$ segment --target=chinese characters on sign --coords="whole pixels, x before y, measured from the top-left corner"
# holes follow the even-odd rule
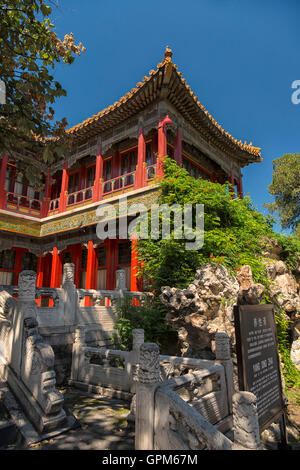
[[[283,408],[281,380],[277,348],[276,331],[273,309],[273,305],[243,305],[235,307],[235,322],[239,377],[239,385],[241,390],[246,390],[255,394],[257,398],[257,403],[259,422],[261,430],[274,421],[281,415]]]

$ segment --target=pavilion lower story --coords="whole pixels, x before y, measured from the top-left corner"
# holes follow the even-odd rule
[[[77,288],[104,290],[114,290],[116,286],[116,271],[122,268],[125,272],[126,282],[126,288],[131,291],[141,290],[136,276],[137,268],[137,259],[134,241],[116,238],[103,241],[98,240],[90,235],[90,240],[87,233],[85,236],[75,237],[74,243],[69,243],[57,237],[57,242],[47,249],[48,241],[33,249],[28,247],[25,237],[23,245],[18,239],[18,246],[13,246],[0,252],[0,285],[17,285],[20,271],[31,269],[37,273],[37,287],[61,287],[63,264],[71,262],[75,267],[75,284]],[[78,238],[85,238],[84,242],[78,241]]]

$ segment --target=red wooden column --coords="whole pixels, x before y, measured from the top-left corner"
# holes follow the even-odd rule
[[[103,182],[103,159],[102,150],[100,146],[98,149],[98,153],[96,157],[95,178],[93,189],[92,202],[96,202],[102,200]]]
[[[58,288],[61,286],[62,270],[62,262],[61,257],[59,254],[57,247],[53,247],[52,258],[51,274],[50,283],[50,287],[54,288]],[[53,301],[51,298],[49,301],[49,307],[53,307]]]
[[[65,162],[63,170],[61,188],[61,190],[59,202],[59,211],[60,213],[65,211],[66,209],[68,193],[69,175],[68,164],[69,163]]]
[[[52,265],[51,272],[50,287],[57,288],[61,287],[62,269],[62,262],[61,257],[59,254],[57,247],[53,247],[52,258]]]
[[[93,239],[88,242],[87,270],[86,273],[86,284],[85,288],[88,289],[95,289],[96,285],[96,279],[95,275],[96,269],[96,256]],[[93,302],[91,298],[87,297],[85,297],[85,306],[89,306],[93,305]]]
[[[51,253],[48,252],[44,257],[44,261],[43,280],[43,287],[49,287],[50,285],[52,258],[52,257]]]
[[[80,244],[78,244],[73,246],[72,253],[72,262],[74,265],[74,283],[77,289],[80,287],[80,279],[81,263],[81,259],[82,249]]]
[[[158,130],[158,148],[157,167],[156,174],[158,178],[163,178],[164,176],[163,162],[167,154],[167,130],[166,126],[172,122],[168,115],[167,114],[164,118],[159,121]]]
[[[131,269],[130,290],[133,291],[138,291],[137,275],[138,269],[137,245],[138,242],[136,237],[133,237],[131,241]]]
[[[146,184],[146,146],[144,133],[144,129],[140,127],[139,131],[138,142],[138,157],[135,175],[135,186],[134,184],[135,189],[141,188],[145,186]]]
[[[36,286],[39,287],[43,287],[44,279],[44,273],[45,257],[43,257],[43,252],[41,251],[39,257],[38,255],[37,268],[37,277]],[[37,301],[37,304],[40,308],[41,304],[41,296]]]
[[[177,135],[175,139],[174,158],[178,165],[181,166],[182,166],[182,132],[180,128],[178,128],[177,131]]]
[[[238,195],[242,200],[243,198],[243,186],[242,177],[240,174],[238,181],[237,189],[238,193]]]
[[[51,173],[49,169],[46,177],[45,190],[44,199],[43,197],[41,212],[41,217],[45,217],[48,215],[49,205],[51,198]]]
[[[6,205],[6,194],[5,183],[6,175],[8,160],[8,155],[6,155],[2,158],[1,162],[0,173],[0,209],[4,209]]]
[[[115,239],[108,239],[104,242],[106,242],[106,263],[107,267],[106,280],[106,289],[109,290],[114,290],[115,288],[115,278],[116,262],[117,240]]]
[[[216,173],[212,173],[211,176],[211,182],[216,183],[217,181],[217,177]]]
[[[230,171],[229,180],[230,184],[231,182],[232,188],[231,186],[230,190],[232,194],[231,198],[235,198],[235,185],[234,174],[232,170]]]

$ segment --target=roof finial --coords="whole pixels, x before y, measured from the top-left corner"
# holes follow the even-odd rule
[[[172,61],[173,52],[172,51],[169,46],[166,46],[166,49],[164,55],[164,62],[165,60]]]

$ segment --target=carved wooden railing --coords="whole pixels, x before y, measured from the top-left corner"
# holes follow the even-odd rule
[[[67,206],[75,206],[79,204],[92,199],[93,191],[93,186],[90,186],[92,187],[82,189],[72,193],[68,194],[67,201]]]
[[[12,211],[20,212],[24,214],[28,214],[40,217],[41,209],[41,201],[37,199],[22,195],[11,192],[7,192],[6,209]]]
[[[156,164],[152,164],[152,165],[147,166],[147,180],[149,180],[155,177],[156,175]]]
[[[103,196],[109,195],[114,193],[115,192],[120,191],[125,192],[127,188],[129,188],[133,186],[135,181],[135,171],[114,178],[106,181],[103,184]]]
[[[49,213],[51,212],[58,211],[59,209],[59,198],[55,198],[55,199],[50,200],[49,207]]]

